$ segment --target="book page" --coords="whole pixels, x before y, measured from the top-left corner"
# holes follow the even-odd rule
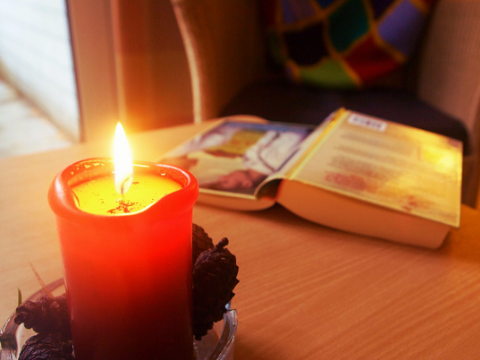
[[[348,196],[457,227],[459,224],[461,192],[462,143],[446,137],[403,125],[374,118],[351,112],[343,111],[335,121],[334,126],[302,164],[289,178],[316,186]]]
[[[197,178],[201,192],[215,194],[227,194],[231,196],[255,198],[260,187],[269,179],[276,176],[280,176],[294,164],[290,161],[302,146],[302,144],[316,128],[312,126],[270,122],[264,123],[233,121],[226,121],[202,133],[168,153],[161,159],[162,163],[175,165],[188,170]]]

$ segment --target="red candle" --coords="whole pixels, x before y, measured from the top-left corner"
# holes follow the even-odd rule
[[[102,158],[84,160],[71,165],[57,175],[49,190],[49,203],[55,214],[63,260],[66,289],[69,305],[76,360],[162,359],[189,360],[193,359],[192,322],[192,279],[191,248],[192,208],[198,193],[198,186],[194,177],[187,172],[171,166],[142,162],[136,162],[133,166],[133,183],[123,196],[105,194],[105,188],[114,187],[114,165],[111,159]],[[119,198],[119,207],[114,211],[97,211],[84,207],[97,200],[99,204],[112,196]],[[163,187],[163,181],[178,184],[179,190],[168,189],[162,192],[173,191],[158,199],[152,198],[152,188]],[[86,193],[76,191],[84,186]],[[100,196],[95,194],[101,188]],[[139,205],[139,199],[145,203]]]

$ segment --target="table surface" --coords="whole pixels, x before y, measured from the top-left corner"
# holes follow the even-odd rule
[[[337,231],[300,219],[279,206],[261,212],[235,212],[196,204],[194,210],[194,222],[204,227],[216,243],[225,235],[230,241],[229,249],[237,256],[240,283],[236,287],[233,307],[238,310],[239,321],[234,360],[328,359],[480,359],[480,244],[476,239],[480,231],[480,212],[462,205],[461,229],[452,231],[440,250],[430,250],[397,244]],[[47,190],[54,176],[69,164],[84,158],[111,155],[111,144],[105,141],[78,145],[67,149],[34,155],[0,160],[0,243],[1,249],[0,272],[0,319],[6,319],[16,307],[18,287],[26,298],[40,288],[28,263],[33,265],[46,283],[62,277],[62,268],[53,215],[47,203]],[[208,125],[204,123],[135,134],[129,138],[134,158],[151,161]]]

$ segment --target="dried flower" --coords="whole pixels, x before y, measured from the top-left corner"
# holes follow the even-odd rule
[[[62,295],[57,297],[51,298],[48,296],[44,296],[35,302],[31,301],[27,301],[22,305],[18,306],[16,310],[16,316],[14,320],[16,324],[24,323],[24,326],[28,329],[32,329],[38,333],[62,333],[67,339],[71,339],[71,334],[69,314],[65,293]]]
[[[213,327],[213,323],[222,319],[223,315],[226,311],[226,306],[234,296],[233,290],[239,281],[236,277],[238,273],[238,267],[236,264],[236,257],[224,246],[228,245],[228,239],[224,238],[212,249],[206,250],[200,254],[195,263],[193,271],[193,318],[194,322],[193,329],[194,336],[198,341],[203,336]]]

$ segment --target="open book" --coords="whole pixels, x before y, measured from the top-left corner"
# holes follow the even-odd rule
[[[440,246],[451,228],[460,226],[462,143],[456,140],[418,129],[357,113],[341,109],[327,117],[319,127],[263,121],[257,122],[224,119],[165,155],[160,161],[186,168],[197,178],[200,188],[199,202],[232,209],[245,210],[258,210],[270,207],[277,202],[297,215],[314,222],[346,231],[398,242],[433,248]]]

